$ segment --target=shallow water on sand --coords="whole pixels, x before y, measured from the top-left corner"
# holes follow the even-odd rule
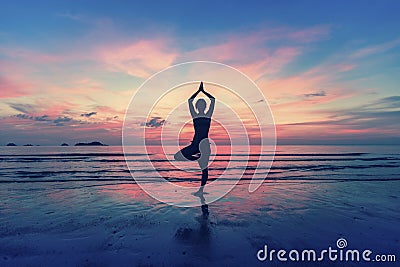
[[[105,266],[141,266],[145,265],[186,266],[235,266],[272,264],[257,261],[256,252],[266,244],[272,249],[325,249],[329,246],[335,247],[337,238],[345,237],[349,248],[360,249],[370,249],[376,253],[398,254],[400,246],[400,231],[398,227],[400,220],[400,153],[398,147],[285,146],[277,148],[277,155],[267,179],[255,193],[248,193],[248,179],[242,179],[237,187],[222,199],[205,207],[179,208],[163,204],[146,195],[133,181],[126,167],[120,147],[67,147],[32,147],[0,148],[0,266],[37,266],[50,265]],[[183,174],[176,170],[160,170],[173,181],[189,186],[198,186],[199,178],[197,173]],[[218,177],[218,168],[224,168],[224,155],[217,155],[210,169],[210,179]],[[140,166],[141,155],[131,155],[127,160],[136,160]],[[340,262],[326,262],[327,265],[342,266]],[[147,174],[151,177],[151,170],[138,170]],[[242,165],[239,154],[235,159]]]

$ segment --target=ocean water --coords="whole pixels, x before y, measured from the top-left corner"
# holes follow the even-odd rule
[[[242,170],[246,170],[243,181],[251,179],[252,172],[259,164],[258,169],[265,170],[265,174],[257,177],[268,181],[313,182],[375,181],[400,180],[400,146],[278,146],[268,175],[269,163],[258,163],[259,154],[251,153],[247,161],[244,154],[229,155],[229,147],[220,147],[217,154],[212,155],[209,176],[210,181],[218,178],[229,179],[229,177],[220,177],[227,168],[228,161],[235,163],[229,168],[238,170],[238,176]],[[29,183],[40,182],[58,183],[63,182],[83,182],[106,183],[134,182],[126,165],[125,158],[121,147],[117,146],[97,147],[53,147],[36,146],[32,147],[0,147],[0,183],[25,182]],[[155,171],[159,172],[165,179],[174,182],[197,182],[199,177],[195,172],[198,167],[192,163],[188,163],[184,171],[176,168],[163,156],[163,151],[156,147],[151,149],[150,156],[132,153],[127,155],[126,160],[132,162],[135,167],[135,175],[146,177],[151,181]],[[142,163],[148,161],[148,156],[156,168],[149,168]],[[193,172],[190,175],[186,174],[188,170]],[[231,178],[237,179],[237,175]]]
[[[0,266],[232,266],[271,266],[270,262],[259,262],[256,253],[266,245],[272,249],[325,249],[329,246],[335,248],[338,238],[345,238],[350,249],[370,249],[376,254],[395,254],[400,258],[400,146],[278,146],[270,172],[260,188],[253,193],[248,193],[248,185],[260,154],[253,152],[247,161],[244,154],[229,155],[229,148],[219,147],[210,166],[210,180],[217,179],[228,167],[228,160],[232,161],[231,177],[220,177],[224,179],[237,179],[234,174],[245,169],[245,174],[235,188],[223,198],[207,206],[188,208],[180,208],[161,203],[145,194],[130,176],[121,147],[0,147]],[[196,188],[200,182],[200,174],[195,163],[187,163],[186,169],[194,172],[182,171],[170,165],[159,148],[150,148],[150,157],[157,171],[169,181]],[[132,153],[126,157],[135,167],[135,175],[147,177],[150,184],[155,174],[155,169],[146,167],[147,156]],[[324,266],[370,266],[370,263],[349,263],[324,261]],[[398,262],[391,262],[381,266],[398,266]],[[301,266],[315,266],[315,263],[302,262]],[[268,171],[269,161],[260,166]],[[275,258],[272,266],[281,266]],[[289,262],[283,266],[299,266]],[[258,179],[266,178],[261,174]]]

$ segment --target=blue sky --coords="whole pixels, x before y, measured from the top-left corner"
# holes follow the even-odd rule
[[[278,127],[278,143],[399,143],[399,97],[400,47],[399,18],[400,4],[395,1],[167,1],[3,1],[0,16],[0,108],[2,124],[0,143],[14,142],[23,143],[29,135],[33,143],[45,145],[98,139],[111,144],[119,144],[122,120],[127,101],[141,83],[152,74],[174,64],[192,60],[208,60],[229,64],[250,76],[265,94],[271,106]],[[87,117],[80,114],[94,114]]]

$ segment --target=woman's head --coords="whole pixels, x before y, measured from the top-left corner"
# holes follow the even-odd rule
[[[195,105],[197,109],[199,112],[204,113],[206,106],[206,101],[204,99],[200,98],[201,99],[198,99]]]

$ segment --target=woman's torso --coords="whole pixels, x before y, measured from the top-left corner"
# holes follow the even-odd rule
[[[193,123],[195,132],[192,143],[193,142],[199,142],[204,139],[209,137],[208,136],[209,130],[211,122],[211,119],[206,117],[198,117],[193,119]]]

